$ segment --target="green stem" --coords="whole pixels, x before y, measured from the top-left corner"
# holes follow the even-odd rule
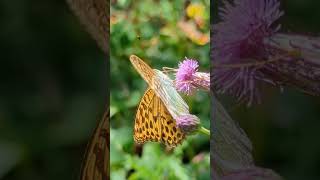
[[[201,126],[198,131],[209,136],[210,136],[210,131],[207,129]]]

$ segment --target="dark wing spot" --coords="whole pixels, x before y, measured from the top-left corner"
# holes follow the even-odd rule
[[[168,120],[170,121],[167,121],[167,125],[169,125],[174,122],[172,120]]]
[[[147,106],[144,104],[142,104],[143,108],[146,109],[147,109]]]
[[[173,131],[176,132],[177,128],[176,130],[176,127],[173,127]]]
[[[157,116],[153,116],[154,121],[157,122],[158,117]]]
[[[148,130],[149,126],[149,125],[147,121],[145,125]]]
[[[168,140],[169,141],[173,140],[172,139],[169,135]]]
[[[150,124],[150,128],[153,128],[153,124],[151,120]]]
[[[169,132],[169,130],[167,126],[166,125],[165,130],[168,134]]]
[[[166,137],[167,136],[163,133],[162,132],[162,137]]]
[[[181,137],[181,133],[178,133],[177,136],[179,139]]]

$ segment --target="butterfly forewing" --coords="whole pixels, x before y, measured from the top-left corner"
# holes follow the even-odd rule
[[[153,69],[142,60],[138,57],[134,55],[131,55],[130,58],[131,63],[132,63],[135,68],[143,78],[148,84],[150,86],[152,85],[152,81],[154,76],[154,72]]]
[[[109,179],[109,136],[110,138],[109,131],[109,111],[108,109],[105,113],[103,118],[99,123],[89,144],[87,148],[85,159],[81,172],[81,180],[105,180]]]
[[[155,71],[154,69],[155,75],[152,88],[154,89],[156,94],[160,97],[162,101],[165,105],[168,110],[175,120],[176,119],[182,115],[189,114],[189,108],[188,106],[176,90],[172,80],[166,75],[160,71],[155,69]]]
[[[135,122],[134,133],[134,139],[136,143],[142,144],[148,141],[152,141],[161,142],[165,144],[170,147],[173,147],[181,143],[185,137],[185,136],[177,126],[174,120],[161,100],[154,92],[152,89],[148,88],[145,93],[141,100],[137,110]]]

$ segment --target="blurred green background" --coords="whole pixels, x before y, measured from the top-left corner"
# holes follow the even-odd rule
[[[146,143],[143,147],[141,158],[137,152],[138,148],[134,146],[133,133],[134,119],[137,106],[143,94],[147,87],[146,83],[135,70],[128,59],[131,54],[135,54],[143,59],[153,68],[160,69],[165,66],[174,68],[178,68],[178,63],[186,57],[195,59],[199,61],[201,71],[209,71],[209,0],[187,1],[177,0],[145,1],[118,0],[120,1],[112,1],[111,8],[110,50],[111,54],[111,90],[110,103],[111,119],[110,136],[111,148],[110,152],[111,174],[111,179],[117,180],[126,178],[135,179],[210,179],[210,152],[209,137],[201,134],[190,136],[183,144],[170,153],[166,152],[164,146],[157,143]],[[200,118],[203,125],[210,129],[210,103],[207,92],[200,92],[192,97],[184,97],[192,112]]]
[[[0,20],[1,24],[0,33],[1,44],[0,87],[0,179],[7,180],[62,180],[79,179],[81,163],[86,145],[98,120],[102,117],[105,106],[108,101],[108,91],[107,87],[109,70],[105,55],[100,50],[84,28],[70,10],[66,1],[19,0],[1,0],[0,5]]]
[[[238,121],[240,125],[246,132],[253,144],[254,151],[253,152],[257,165],[274,170],[286,179],[293,180],[299,180],[303,179],[310,180],[316,180],[320,179],[320,142],[318,137],[320,136],[320,98],[306,95],[294,89],[286,88],[282,94],[280,90],[272,88],[263,89],[262,98],[262,104],[253,106],[248,108],[243,104],[239,104],[229,97],[225,96],[220,96],[221,102],[230,113],[234,120]],[[280,0],[281,8],[285,14],[278,22],[282,24],[282,32],[292,32],[308,35],[319,36],[320,28],[319,17],[320,19],[320,1],[314,0],[307,0],[303,1],[297,0]],[[214,6],[211,6],[212,15],[211,18],[213,22],[218,22],[217,9],[221,2],[215,1]]]

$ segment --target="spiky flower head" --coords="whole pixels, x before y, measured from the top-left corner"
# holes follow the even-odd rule
[[[279,0],[234,0],[234,6],[226,0],[220,11],[221,22],[213,26],[214,38],[212,42],[213,80],[214,89],[221,93],[228,93],[238,98],[239,101],[246,101],[248,106],[255,102],[259,102],[260,98],[261,84],[267,84],[275,86],[282,90],[284,86],[294,87],[303,92],[315,96],[320,96],[320,38],[290,33],[279,33],[280,25],[275,22],[285,13],[279,10],[280,4]]]
[[[219,15],[222,21],[219,23],[213,26],[212,56],[213,66],[213,79],[214,85],[217,91],[223,93],[228,93],[238,98],[238,100],[243,100],[249,103],[259,99],[259,90],[257,87],[257,81],[263,81],[273,83],[271,79],[265,76],[265,74],[260,70],[265,66],[261,65],[258,66],[254,64],[267,60],[270,55],[263,43],[264,39],[270,37],[280,29],[280,25],[275,26],[275,22],[284,13],[279,10],[279,2],[276,0],[234,0],[233,5],[227,1],[224,1],[224,7],[220,9]]]
[[[197,88],[200,88],[209,89],[210,83],[210,77],[209,73],[198,72],[198,68],[199,66],[197,61],[195,60],[186,58],[184,61],[179,63],[179,67],[176,74],[176,82],[175,84],[178,91],[185,93],[190,96]]]
[[[192,82],[194,75],[198,70],[198,62],[192,59],[187,59],[187,57],[184,61],[179,63],[179,67],[177,72],[176,75],[176,87],[178,91],[183,92],[189,95],[194,91],[195,87],[192,83]]]

